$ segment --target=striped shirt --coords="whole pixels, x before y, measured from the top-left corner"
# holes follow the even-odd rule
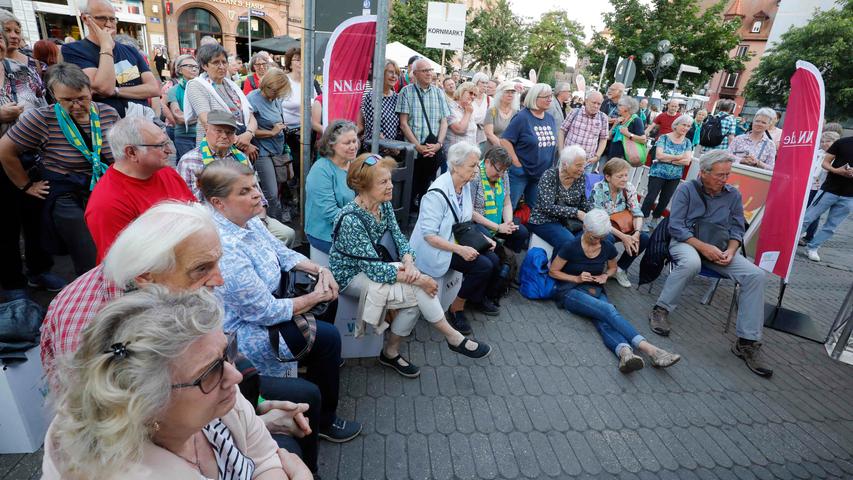
[[[216,418],[201,430],[213,448],[217,463],[218,479],[223,480],[247,480],[252,478],[255,469],[255,465],[251,458],[246,457],[236,446],[231,433],[227,426],[220,419]]]
[[[43,166],[48,170],[58,173],[79,173],[91,175],[92,171],[92,164],[73,146],[69,143],[62,132],[53,105],[26,111],[13,126],[8,130],[7,135],[15,144],[18,155],[27,152],[38,153],[41,157]],[[96,102],[95,104],[99,112],[103,139],[101,154],[101,161],[106,164],[113,164],[113,157],[107,139],[108,131],[119,119],[118,113],[110,106]],[[91,139],[91,130],[88,122],[84,125],[77,125],[85,139]]]

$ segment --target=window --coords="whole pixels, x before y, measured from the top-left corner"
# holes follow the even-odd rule
[[[179,38],[179,45],[182,52],[193,53],[198,47],[202,37],[208,35],[212,36],[221,42],[222,40],[222,30],[219,22],[215,16],[207,10],[200,8],[190,8],[182,13],[179,18],[178,28]]]
[[[751,33],[760,33],[762,26],[762,21],[758,20],[756,20],[753,24],[752,26]]]
[[[729,73],[724,85],[725,88],[736,88],[739,76],[739,73]]]
[[[737,47],[736,56],[735,54],[736,58],[743,58],[747,56],[749,47],[746,45],[741,45]]]
[[[273,30],[269,23],[261,17],[253,16],[252,19],[252,37],[255,39],[264,39],[274,36]],[[248,21],[244,20],[238,23],[237,30],[237,36],[242,37],[248,37]]]

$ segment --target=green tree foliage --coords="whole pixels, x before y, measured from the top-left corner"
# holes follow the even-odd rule
[[[723,21],[722,12],[726,2],[722,0],[705,11],[700,11],[698,0],[654,0],[647,5],[637,0],[610,0],[615,10],[604,15],[605,26],[609,31],[610,40],[599,32],[594,35],[592,41],[582,54],[588,56],[591,62],[586,73],[596,79],[600,73],[605,51],[610,55],[605,76],[612,80],[616,65],[615,58],[634,56],[638,71],[632,87],[641,88],[650,86],[652,79],[651,70],[641,63],[640,58],[644,52],[654,52],[656,62],[661,54],[655,48],[661,39],[668,39],[672,45],[670,51],[676,58],[672,66],[661,70],[656,88],[662,91],[672,86],[660,82],[665,78],[675,78],[680,64],[694,65],[702,70],[701,74],[682,74],[679,85],[682,92],[689,95],[703,86],[713,74],[721,70],[736,71],[743,68],[743,58],[730,58],[730,53],[737,45],[739,40],[736,33],[742,24],[740,19]]]
[[[583,28],[579,23],[569,18],[569,14],[561,9],[544,13],[539,21],[530,26],[527,32],[527,39],[526,54],[521,61],[523,73],[532,69],[536,70],[540,82],[550,81],[555,71],[563,69],[565,66],[562,59],[573,50],[578,51],[582,48],[584,35]]]
[[[397,41],[421,53],[436,62],[441,62],[441,49],[426,48],[427,0],[393,0],[390,15],[390,22],[388,38],[389,43]],[[457,3],[453,0],[429,0],[447,3]],[[455,52],[447,52],[446,61],[447,63]],[[466,44],[469,31],[466,27]]]
[[[770,50],[761,60],[746,87],[746,97],[762,105],[781,106],[786,105],[790,91],[790,79],[795,71],[796,60],[805,60],[815,65],[822,72],[827,99],[825,106],[825,113],[827,118],[840,120],[851,117],[853,110],[853,65],[850,61],[850,49],[853,44],[853,0],[844,0],[839,2],[839,8],[816,13],[808,23],[801,27],[792,28],[782,35],[780,43],[772,45]]]
[[[496,67],[512,59],[516,59],[523,47],[524,37],[524,29],[520,18],[513,14],[507,0],[492,0],[489,6],[479,11],[466,29],[466,39],[465,50],[474,60],[472,68],[488,67],[489,71],[494,73]]]

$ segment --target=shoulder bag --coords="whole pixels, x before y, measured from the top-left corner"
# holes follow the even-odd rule
[[[461,245],[473,248],[480,253],[488,251],[491,247],[491,243],[487,240],[483,234],[476,226],[473,221],[459,222],[459,219],[447,195],[441,189],[431,189],[426,193],[433,192],[438,192],[445,200],[454,218],[454,223],[452,227],[452,232],[456,242]]]
[[[376,257],[368,257],[351,254],[342,249],[335,249],[336,252],[346,257],[358,260],[369,261],[379,261],[387,263],[397,262],[401,261],[397,247],[390,230],[386,229],[378,243],[371,243],[377,255]],[[361,223],[369,239],[370,235],[368,226],[361,214],[352,211],[342,214],[336,223],[333,230],[332,237],[333,244],[335,243],[344,217],[351,215],[355,216]]]
[[[633,215],[628,206],[628,197],[626,189],[623,189],[623,195],[625,199],[626,208],[623,210],[610,215],[610,221],[612,226],[621,232],[628,235],[633,234],[635,230],[633,222]]]
[[[694,223],[693,232],[696,238],[703,242],[714,246],[724,252],[728,247],[729,237],[729,229],[715,223],[699,219]],[[695,180],[693,185],[703,203],[706,214],[708,211],[708,206],[701,189]]]
[[[269,341],[274,355],[278,361],[283,362],[297,361],[309,353],[316,338],[316,322],[318,317],[322,317],[330,312],[330,302],[324,302],[314,306],[311,310],[302,314],[294,314],[290,321],[298,327],[306,342],[305,347],[299,352],[292,352],[293,358],[281,358],[279,351],[281,336],[280,329],[290,322],[284,322],[267,327]],[[287,272],[282,271],[279,289],[272,294],[277,298],[293,298],[310,293],[316,286],[317,278],[305,272],[292,270]]]
[[[417,95],[421,106],[428,132],[428,136],[424,140],[424,144],[436,144],[440,142],[432,131],[431,127],[421,92],[417,84],[412,84]],[[435,169],[446,161],[443,147],[437,150],[432,158],[431,156]]]

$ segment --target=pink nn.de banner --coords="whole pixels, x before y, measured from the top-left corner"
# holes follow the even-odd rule
[[[332,34],[327,46],[324,61],[323,81],[324,89],[322,122],[325,129],[330,120],[344,119],[355,122],[358,114],[362,97],[370,74],[376,38],[376,15],[368,15],[350,18],[339,25]]]
[[[755,260],[760,267],[781,277],[787,284],[791,271],[805,211],[812,167],[819,145],[824,112],[825,93],[822,76],[815,66],[808,62],[797,61],[796,70],[791,79],[791,90],[787,107],[781,141],[766,202],[756,251]]]

